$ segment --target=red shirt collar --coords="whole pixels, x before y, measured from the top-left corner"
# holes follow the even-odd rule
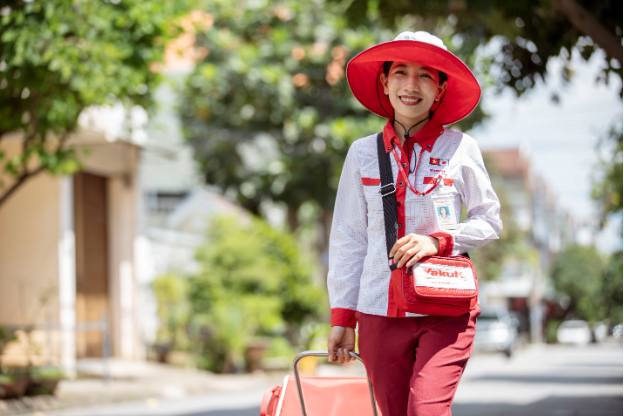
[[[425,126],[410,138],[430,153],[436,140],[442,133],[444,128],[435,119],[429,120]],[[386,148],[386,154],[392,149],[392,144],[393,142],[400,146],[400,141],[394,129],[392,121],[390,118],[383,130],[383,137]]]

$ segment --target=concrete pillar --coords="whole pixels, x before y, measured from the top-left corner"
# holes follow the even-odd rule
[[[76,371],[76,338],[75,334],[76,324],[76,313],[75,309],[76,297],[76,260],[73,203],[73,176],[67,176],[60,179],[60,224],[58,248],[59,262],[59,304],[60,312],[59,317],[61,328],[61,364],[65,372],[71,377],[75,377]]]

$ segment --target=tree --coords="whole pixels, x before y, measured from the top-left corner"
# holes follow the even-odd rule
[[[151,92],[161,79],[159,74],[150,70],[150,65],[162,61],[165,42],[179,32],[174,20],[187,10],[187,2],[164,2],[157,0],[147,0],[138,2],[53,0],[44,2],[20,0],[8,0],[0,10],[0,139],[0,144],[9,132],[23,132],[22,153],[9,158],[0,151],[0,166],[10,179],[8,183],[0,184],[0,205],[28,179],[44,171],[54,174],[67,174],[77,170],[79,165],[76,155],[66,144],[68,136],[77,129],[79,113],[86,107],[121,102],[127,105],[139,105],[149,109],[153,102]]]
[[[592,196],[601,206],[600,225],[604,226],[611,220],[617,221],[622,231],[622,212],[623,172],[622,168],[623,144],[622,124],[612,126],[608,134],[599,142],[598,153],[602,156],[599,164],[596,169],[599,175],[594,181]],[[606,268],[604,293],[605,297],[608,317],[612,323],[622,322],[622,281],[623,277],[622,264],[623,253],[621,249],[609,255]]]
[[[611,304],[612,293],[605,289],[605,265],[600,253],[593,247],[589,247],[578,245],[569,245],[556,255],[551,272],[555,289],[559,292],[568,296],[570,301],[565,311],[564,319],[574,317],[590,321],[599,321],[607,318],[607,305]]]
[[[200,358],[199,366],[214,371],[231,371],[242,364],[243,354],[255,336],[284,333],[294,345],[298,343],[303,324],[318,317],[325,303],[321,290],[311,282],[311,267],[304,259],[293,237],[274,229],[260,219],[255,219],[247,224],[240,224],[236,218],[220,217],[211,224],[206,243],[197,251],[197,259],[201,266],[200,272],[189,278],[189,296],[192,327],[196,329],[195,338]]]
[[[601,224],[604,225],[607,221],[609,216],[622,213],[623,171],[622,167],[623,149],[623,142],[622,123],[618,125],[614,125],[606,136],[600,142],[598,148],[598,152],[603,155],[597,168],[600,176],[594,179],[594,186],[592,190],[592,197],[601,205]]]
[[[569,80],[572,74],[569,64],[572,57],[572,50],[577,49],[587,61],[599,47],[606,52],[605,64],[599,78],[607,83],[611,72],[622,78],[622,2],[618,0],[521,0],[517,1],[473,0],[421,0],[415,8],[414,3],[407,1],[382,2],[378,0],[353,0],[344,12],[351,26],[368,25],[371,21],[380,22],[387,28],[397,29],[405,27],[420,28],[451,38],[458,54],[473,66],[477,66],[483,73],[489,73],[493,82],[499,87],[511,87],[519,96],[534,86],[537,80],[546,78],[546,64],[550,59],[561,56],[566,59],[562,72],[563,80]],[[329,0],[340,4],[343,0]]]
[[[377,38],[370,32],[343,31],[345,27],[339,16],[339,7],[328,9],[320,2],[302,2],[288,1],[273,6],[267,1],[241,3],[224,0],[210,3],[208,11],[216,17],[214,26],[198,36],[198,46],[207,48],[210,52],[188,79],[183,95],[181,109],[187,138],[194,147],[207,183],[215,185],[226,193],[233,193],[240,204],[257,214],[264,199],[285,204],[288,208],[288,218],[292,231],[299,226],[297,210],[308,201],[315,201],[323,212],[332,211],[339,172],[349,144],[355,139],[380,129],[381,121],[353,101],[344,76],[345,65],[350,56]]]

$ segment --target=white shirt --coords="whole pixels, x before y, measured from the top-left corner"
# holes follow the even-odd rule
[[[332,325],[355,326],[344,322],[352,320],[356,310],[363,313],[386,316],[388,312],[389,286],[391,273],[388,267],[383,206],[378,183],[380,177],[377,150],[377,134],[356,140],[349,149],[339,183],[330,237],[328,285],[330,303],[332,310]],[[499,216],[500,204],[492,186],[476,141],[468,135],[445,128],[443,132],[435,141],[430,152],[423,152],[417,172],[409,174],[410,183],[420,192],[424,192],[431,187],[432,179],[441,173],[445,180],[428,195],[420,196],[406,188],[405,192],[404,209],[405,233],[429,235],[440,231],[437,225],[433,200],[442,197],[453,200],[457,226],[452,230],[443,230],[449,242],[447,255],[458,255],[480,247],[493,240],[497,239],[502,228],[502,222]],[[393,175],[398,188],[401,179],[397,162],[390,152]],[[422,148],[416,144],[411,160],[415,161]],[[461,222],[462,206],[466,206],[466,220]],[[401,155],[401,146],[395,146],[396,154]]]

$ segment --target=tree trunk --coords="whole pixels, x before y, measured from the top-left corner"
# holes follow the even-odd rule
[[[300,206],[301,205],[288,205],[287,212],[287,220],[290,232],[293,233],[296,231],[299,226],[298,214],[298,210]]]
[[[35,176],[44,170],[44,167],[39,167],[33,171],[22,175],[18,177],[17,181],[8,188],[4,193],[0,194],[0,207],[5,203],[12,194],[30,178]]]
[[[333,211],[325,208],[323,208],[318,224],[318,230],[317,249],[319,256],[323,278],[326,279],[328,272],[328,263],[329,257],[328,253],[329,249],[329,239],[333,215]]]
[[[570,21],[574,26],[584,34],[590,37],[598,45],[606,51],[607,55],[618,60],[621,67],[623,64],[623,54],[622,45],[615,35],[608,30],[584,8],[574,0],[552,0],[556,6]]]

